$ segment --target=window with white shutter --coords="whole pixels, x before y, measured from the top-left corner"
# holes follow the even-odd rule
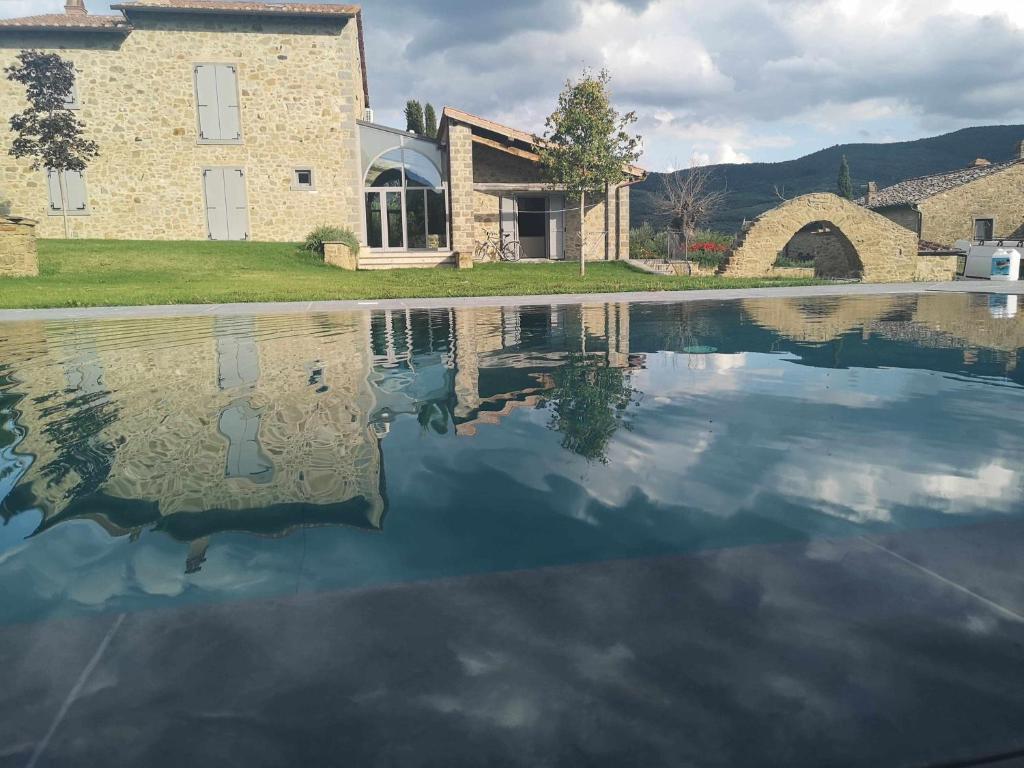
[[[63,171],[67,204],[68,215],[88,215],[89,211],[85,179],[84,174],[78,171]],[[57,172],[51,169],[47,171],[47,184],[49,199],[49,214],[54,215],[63,215],[63,207],[60,186],[60,178]]]
[[[233,65],[225,64],[199,64],[194,66],[194,74],[199,136],[199,143],[208,144],[242,144],[237,68]]]

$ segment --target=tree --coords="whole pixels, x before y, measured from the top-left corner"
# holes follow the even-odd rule
[[[853,187],[847,157],[843,154],[839,169],[837,181],[837,191],[839,196],[849,200],[853,200]]]
[[[419,101],[413,100],[408,100],[405,109],[405,114],[407,125],[407,130],[418,135],[424,135],[424,118],[422,106]]]
[[[436,112],[432,104],[427,103],[424,109],[424,135],[432,139],[436,139],[438,132],[438,124]]]
[[[637,391],[633,388],[626,372],[621,369],[611,367],[604,361],[579,353],[570,353],[565,363],[553,372],[554,387],[544,396],[551,412],[549,428],[562,434],[562,447],[590,461],[608,462],[606,451],[609,442],[620,427],[631,428],[627,410],[631,404],[638,403]]]
[[[667,218],[671,227],[679,230],[682,234],[684,258],[688,258],[690,240],[698,228],[705,225],[721,207],[728,195],[725,189],[712,187],[713,177],[710,169],[704,166],[694,165],[689,170],[668,174],[662,176],[662,196],[655,200],[656,210]]]
[[[550,183],[563,185],[568,199],[579,200],[580,275],[585,277],[585,216],[587,195],[607,194],[608,187],[625,179],[627,166],[639,159],[641,138],[626,131],[637,119],[635,113],[620,114],[612,107],[608,90],[610,76],[605,69],[596,75],[585,71],[578,82],[567,81],[559,97],[557,109],[547,118],[544,139],[538,142],[542,166]]]
[[[32,171],[44,168],[57,174],[59,182],[65,237],[70,237],[65,172],[70,171],[81,172],[85,170],[89,162],[99,154],[97,145],[84,136],[84,125],[67,105],[71,102],[75,79],[73,64],[58,55],[23,49],[18,55],[18,63],[5,68],[7,79],[25,85],[28,108],[10,118],[11,131],[15,134],[9,154],[16,158],[30,158]]]

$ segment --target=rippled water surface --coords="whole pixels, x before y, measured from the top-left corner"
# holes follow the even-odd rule
[[[0,764],[172,764],[219,755],[220,764],[318,764],[342,751],[357,765],[758,765],[766,753],[774,764],[921,765],[1024,750],[1024,645],[1024,577],[1019,564],[1024,535],[1024,319],[1013,296],[927,295],[669,304],[613,304],[0,324],[0,660],[13,683],[0,697]],[[110,744],[131,744],[111,763]]]

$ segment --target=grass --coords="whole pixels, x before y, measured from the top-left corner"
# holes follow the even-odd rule
[[[660,277],[635,270],[623,263],[590,263],[584,280],[578,276],[578,264],[490,264],[460,271],[448,269],[347,272],[325,265],[315,257],[298,250],[296,244],[73,240],[40,240],[39,245],[40,277],[0,280],[0,308],[76,307],[163,304],[480,296],[673,290],[809,285],[820,281],[801,279],[731,279],[716,277]]]

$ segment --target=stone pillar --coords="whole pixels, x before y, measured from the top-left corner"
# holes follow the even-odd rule
[[[865,204],[868,208],[874,203],[878,190],[876,181],[868,181],[865,199]]]
[[[618,229],[617,233],[618,245],[617,259],[626,260],[630,259],[630,186],[622,185],[617,189],[618,205]]]
[[[325,263],[346,270],[356,270],[358,266],[357,258],[350,247],[346,244],[341,242],[324,242],[324,257]]]
[[[18,217],[0,217],[0,278],[9,277],[33,277],[39,275],[35,229],[37,221]]]
[[[468,126],[453,122],[449,124],[448,137],[448,157],[449,161],[452,249],[456,254],[456,261],[460,267],[471,266],[474,249],[474,182],[472,132]],[[468,259],[461,258],[463,254],[468,255]]]

